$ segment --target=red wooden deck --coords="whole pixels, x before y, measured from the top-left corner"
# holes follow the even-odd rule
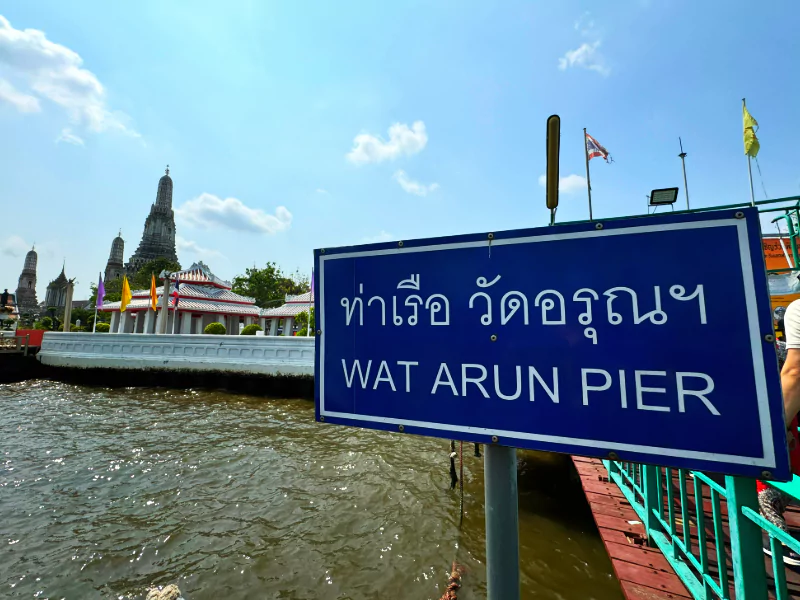
[[[682,599],[692,598],[661,552],[645,546],[644,529],[637,515],[615,483],[608,481],[608,474],[600,460],[573,456],[573,462],[579,474],[596,523],[625,596],[630,600]],[[706,487],[700,503],[706,516],[706,554],[712,575],[718,581],[719,566],[717,562],[709,493]],[[788,567],[785,571],[790,599],[800,599],[800,571]],[[800,514],[797,507],[791,505],[785,515],[789,526],[795,536],[800,523]],[[765,563],[768,580],[769,598],[775,598],[771,559],[765,556]],[[721,506],[725,539],[721,542],[729,547],[727,516],[727,505],[723,502]],[[696,551],[698,547],[696,523],[693,517],[690,522],[690,533],[692,546]],[[695,513],[696,505],[692,485],[687,489],[691,515]],[[730,598],[736,597],[732,587],[733,577],[729,558],[724,567],[731,583]],[[672,484],[678,502],[677,483],[675,479]],[[679,508],[676,504],[676,513],[680,514]]]
[[[630,600],[692,599],[690,595],[661,552],[646,546],[644,526],[615,483],[607,481],[607,473],[601,461],[582,457],[572,457],[596,523],[625,597]]]

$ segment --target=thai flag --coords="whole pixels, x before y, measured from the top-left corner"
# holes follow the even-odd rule
[[[585,134],[586,140],[586,151],[589,160],[596,157],[602,158],[608,162],[613,162],[613,159],[610,159],[608,151],[591,136],[587,133]]]
[[[176,282],[175,287],[172,293],[173,298],[174,296],[173,304],[173,308],[176,309],[178,308],[179,296],[179,287],[180,283]]]

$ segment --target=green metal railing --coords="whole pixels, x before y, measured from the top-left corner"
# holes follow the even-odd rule
[[[771,523],[759,513],[755,479],[727,476],[716,477],[699,472],[608,460],[603,460],[611,481],[616,483],[641,520],[646,532],[648,544],[662,552],[695,600],[730,600],[732,588],[736,600],[764,600],[771,596],[779,600],[790,599],[783,558],[784,545],[800,555],[800,542]],[[787,251],[794,265],[800,265],[798,242],[800,231],[793,225],[800,220],[800,195],[784,198],[759,201],[755,203],[761,213],[783,213],[772,219],[772,223],[785,222],[790,245]],[[746,204],[733,204],[681,211],[693,213],[750,206]],[[767,573],[764,549],[765,535],[773,557],[771,573]],[[776,484],[778,488],[800,500],[787,486]],[[768,270],[772,274],[795,270],[791,268]]]
[[[755,480],[728,476],[715,478],[700,472],[605,460],[604,464],[612,481],[617,484],[641,520],[646,532],[648,544],[660,549],[695,600],[730,600],[732,586],[736,599],[761,600],[773,595],[779,600],[789,599],[783,556],[783,545],[800,554],[800,542],[771,523],[759,514]],[[764,534],[768,536],[772,554],[772,573],[768,576],[763,552]]]

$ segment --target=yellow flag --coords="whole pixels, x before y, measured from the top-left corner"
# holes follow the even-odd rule
[[[127,305],[131,302],[132,296],[128,281],[125,275],[123,279],[121,301],[120,312],[125,312]]]
[[[755,158],[759,152],[760,146],[759,142],[756,136],[755,132],[758,127],[758,123],[749,112],[743,103],[743,116],[744,142],[745,154],[751,157]]]
[[[151,274],[150,302],[152,310],[155,311],[157,310],[157,304],[156,283],[154,275],[155,274]]]

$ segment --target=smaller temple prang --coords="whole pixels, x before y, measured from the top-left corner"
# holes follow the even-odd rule
[[[38,303],[36,293],[37,272],[38,256],[35,250],[35,242],[33,247],[26,255],[22,270],[18,282],[18,286],[15,293],[16,302],[21,313],[34,312],[38,309]]]
[[[111,248],[104,274],[104,281],[119,279],[125,275],[125,270],[123,262],[124,248],[124,241],[121,235],[121,228],[119,234],[112,242]]]

